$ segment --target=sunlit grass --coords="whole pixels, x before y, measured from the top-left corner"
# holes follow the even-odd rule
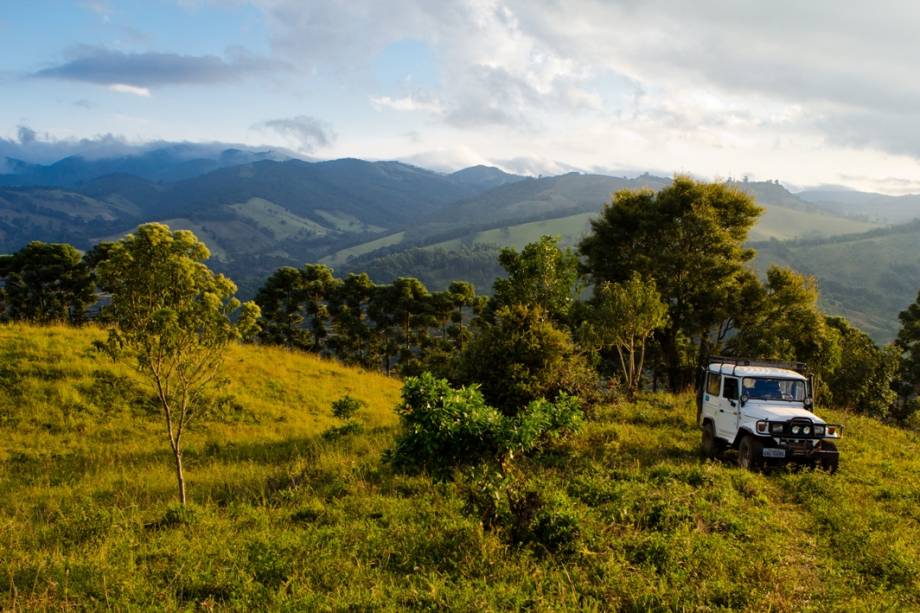
[[[175,482],[161,419],[142,377],[91,349],[101,330],[1,326],[0,345],[0,608],[19,610],[78,608],[146,609],[451,610],[907,610],[920,608],[920,444],[915,433],[893,429],[867,418],[827,411],[823,416],[846,425],[839,473],[833,476],[809,470],[751,474],[734,467],[730,453],[723,461],[700,461],[690,396],[646,395],[633,405],[604,406],[579,436],[530,461],[518,460],[517,471],[568,498],[581,530],[574,553],[558,556],[533,545],[515,546],[501,530],[487,530],[467,510],[461,485],[393,473],[380,459],[395,437],[399,381],[298,353],[263,347],[233,347],[227,359],[228,386],[214,398],[219,417],[193,423],[186,454],[191,506],[184,512],[175,508]],[[346,393],[368,404],[357,415],[363,431],[328,441],[320,435],[340,422],[331,416],[330,403]]]

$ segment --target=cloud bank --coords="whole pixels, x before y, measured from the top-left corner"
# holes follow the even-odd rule
[[[71,80],[108,86],[116,91],[148,96],[150,88],[169,85],[210,84],[233,81],[252,75],[274,70],[280,66],[278,62],[252,55],[238,48],[229,51],[227,59],[211,55],[198,56],[156,52],[128,53],[107,49],[103,47],[83,45],[72,49],[63,63],[34,72],[32,76],[36,78]]]

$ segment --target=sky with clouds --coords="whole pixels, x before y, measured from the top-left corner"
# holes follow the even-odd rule
[[[920,192],[920,84],[912,70],[919,51],[920,4],[910,2],[643,0],[349,0],[150,0],[145,2],[34,0],[6,3],[0,14],[0,153],[40,161],[78,151],[104,153],[150,141],[222,142],[285,148],[311,158],[355,157],[402,160],[444,170],[484,163],[527,174],[554,174],[571,170],[625,174],[686,172],[709,178],[779,179],[790,185],[838,184],[887,193]]]

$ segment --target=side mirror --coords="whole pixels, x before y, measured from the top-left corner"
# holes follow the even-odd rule
[[[812,398],[807,396],[804,400],[804,404],[803,402],[805,408],[812,408],[814,403]]]
[[[749,398],[750,397],[746,394],[742,394],[740,400],[741,406],[743,406],[748,402]]]

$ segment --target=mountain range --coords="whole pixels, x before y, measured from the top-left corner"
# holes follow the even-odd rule
[[[623,189],[662,189],[671,179],[645,174],[633,178],[577,173],[537,178],[509,174],[497,168],[477,166],[446,174],[392,161],[372,162],[350,158],[327,161],[294,160],[279,152],[226,149],[209,151],[173,145],[135,155],[97,159],[70,157],[46,166],[6,159],[7,174],[0,175],[0,252],[11,252],[34,240],[71,243],[84,250],[100,240],[112,240],[146,221],[161,221],[175,228],[192,229],[212,250],[211,266],[237,280],[244,295],[251,295],[276,267],[321,261],[339,272],[366,271],[380,283],[405,275],[416,276],[435,289],[459,277],[470,280],[486,291],[500,272],[495,255],[502,246],[522,246],[544,234],[559,235],[565,245],[575,245],[613,192]],[[905,237],[920,236],[916,224],[886,229],[884,224],[908,220],[920,204],[920,197],[893,197],[859,192],[811,191],[793,194],[776,182],[740,182],[732,184],[754,196],[765,211],[748,238],[759,250],[758,268],[774,263],[787,264],[817,277],[827,310],[847,315],[879,340],[889,340],[896,329],[896,313],[914,299],[920,281],[920,250],[909,249]]]

